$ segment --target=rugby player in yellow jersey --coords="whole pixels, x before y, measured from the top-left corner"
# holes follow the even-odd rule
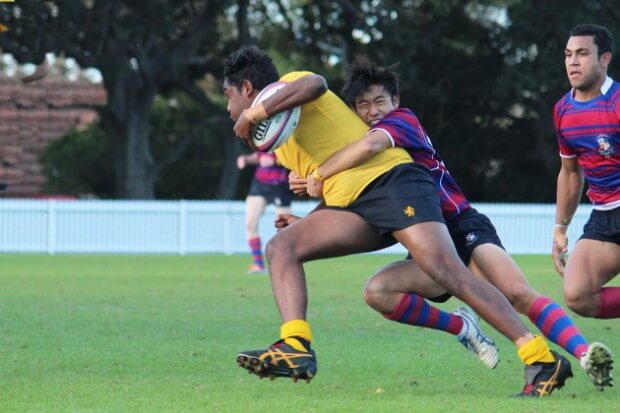
[[[303,263],[311,260],[346,255],[375,249],[380,243],[381,235],[390,234],[408,250],[417,264],[449,293],[467,303],[485,320],[517,345],[520,358],[525,364],[552,363],[559,369],[571,369],[553,355],[545,341],[529,332],[504,296],[489,283],[474,276],[460,260],[444,222],[434,182],[427,167],[415,164],[401,148],[388,148],[360,165],[337,174],[323,182],[323,192],[326,208],[319,209],[280,231],[268,243],[265,250],[275,299],[282,318],[281,339],[267,348],[238,353],[237,360],[240,366],[261,377],[288,377],[310,381],[317,372],[316,356],[311,347],[312,337],[310,326],[306,319],[307,293]],[[223,91],[228,100],[227,109],[235,123],[233,130],[237,136],[245,140],[249,139],[255,123],[283,110],[301,105],[301,118],[293,136],[276,153],[284,166],[303,177],[316,176],[317,167],[334,153],[349,143],[361,138],[369,128],[329,89],[321,76],[307,72],[292,72],[280,79],[290,83],[260,105],[250,105],[262,88],[279,79],[277,69],[267,54],[255,46],[246,46],[231,54],[225,62]],[[552,378],[538,390],[540,396],[550,394],[560,383]]]

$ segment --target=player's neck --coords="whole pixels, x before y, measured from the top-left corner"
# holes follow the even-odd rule
[[[587,89],[574,89],[573,93],[573,97],[575,101],[585,102],[594,99],[599,96],[603,94],[601,90],[603,85],[607,78],[606,75],[598,79],[592,86]]]

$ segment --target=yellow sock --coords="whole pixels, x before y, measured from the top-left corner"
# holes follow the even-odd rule
[[[518,355],[525,365],[530,365],[536,362],[554,362],[555,358],[551,352],[547,343],[541,336],[534,336],[536,337],[525,344],[518,349]]]
[[[285,343],[291,346],[299,351],[308,351],[302,343],[298,340],[292,337],[299,337],[305,340],[309,343],[312,341],[312,335],[309,323],[304,320],[293,320],[283,324],[281,327],[281,338],[283,338]]]

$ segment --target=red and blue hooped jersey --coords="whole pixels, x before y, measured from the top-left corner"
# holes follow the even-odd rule
[[[471,207],[465,196],[447,169],[441,158],[433,146],[429,137],[416,116],[411,110],[404,108],[399,108],[389,113],[370,129],[372,130],[381,130],[389,136],[393,146],[404,148],[416,163],[422,164],[429,168],[432,174],[440,197],[442,212],[446,220],[450,220]]]
[[[620,84],[608,77],[601,88],[602,95],[588,101],[582,102],[574,100],[572,89],[555,104],[554,113],[554,124],[561,157],[570,158],[576,157],[588,186],[587,195],[593,204],[593,208],[603,210],[610,209],[620,206]]]
[[[288,175],[289,171],[285,168],[275,163],[277,159],[275,153],[265,153],[257,152],[259,160],[259,162],[256,168],[254,177],[259,182],[266,185],[280,185],[284,184],[288,185]],[[271,157],[275,165],[267,167],[260,166],[260,157]]]

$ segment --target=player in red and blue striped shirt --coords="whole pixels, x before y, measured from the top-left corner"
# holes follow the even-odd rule
[[[344,99],[371,128],[367,136],[336,153],[319,167],[319,175],[326,178],[390,146],[404,147],[415,162],[423,164],[430,169],[440,196],[442,211],[460,257],[473,272],[486,278],[506,296],[516,310],[529,317],[544,335],[577,358],[598,388],[611,384],[611,374],[606,382],[592,372],[602,364],[591,365],[601,351],[611,357],[609,350],[600,343],[589,344],[564,310],[550,298],[541,295],[529,285],[523,273],[503,247],[494,227],[488,218],[471,207],[465,196],[449,172],[418,119],[410,109],[398,108],[399,100],[397,75],[392,68],[377,66],[364,57],[359,57],[350,65],[350,75],[343,91]],[[407,324],[432,328],[456,334],[454,319],[461,314],[447,313],[429,304],[426,300],[442,302],[449,298],[442,289],[436,289],[436,283],[423,273],[414,261],[409,259],[385,266],[368,281],[365,291],[365,297],[368,304],[391,320]],[[311,188],[318,183],[309,176],[308,187],[309,195],[319,195]],[[605,362],[603,367],[610,368],[612,363]]]
[[[247,272],[251,274],[266,273],[264,263],[260,236],[258,231],[260,218],[264,213],[268,204],[274,204],[276,208],[276,215],[292,212],[290,207],[292,195],[288,187],[288,170],[278,164],[276,155],[272,153],[265,153],[255,152],[249,155],[240,155],[237,160],[238,169],[243,169],[248,165],[257,165],[246,201],[245,224],[246,236],[253,260]]]
[[[552,255],[556,269],[563,277],[565,302],[574,311],[582,316],[601,318],[620,318],[620,287],[604,286],[620,273],[620,84],[607,76],[607,70],[612,58],[613,38],[607,29],[601,26],[587,24],[573,27],[565,49],[565,66],[572,89],[556,103],[554,110],[554,122],[561,160],[561,167],[557,182],[556,217],[554,231]],[[584,179],[588,186],[587,195],[594,206],[591,215],[567,260],[565,256],[568,249],[567,228],[578,206],[583,189]]]

